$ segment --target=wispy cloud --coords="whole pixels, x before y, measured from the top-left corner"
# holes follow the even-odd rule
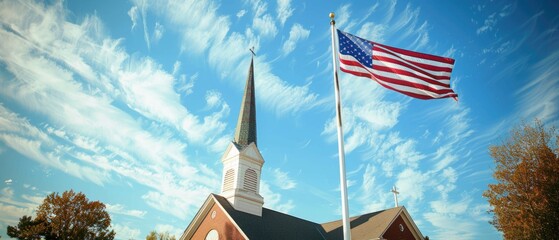
[[[139,15],[138,11],[139,11],[137,6],[132,6],[128,12],[128,14],[132,23],[131,30],[135,30],[134,29],[136,26],[138,21]]]
[[[3,223],[11,225],[16,225],[19,218],[25,215],[30,216],[34,216],[36,208],[43,202],[44,196],[36,194],[32,195],[23,194],[19,196],[15,194],[14,190],[10,187],[4,187],[0,192],[0,212],[3,212],[0,216],[0,223]]]
[[[264,207],[265,207],[281,212],[285,213],[289,213],[295,206],[295,205],[292,199],[286,200],[282,199],[282,197],[279,193],[272,191],[269,184],[265,181],[261,181],[260,186],[260,190],[261,194],[266,201],[265,200]]]
[[[0,91],[4,99],[9,99],[25,109],[41,116],[46,123],[33,122],[0,104],[0,140],[8,147],[35,161],[81,179],[100,185],[107,184],[116,175],[150,188],[144,195],[144,200],[155,208],[174,215],[181,219],[187,218],[203,199],[188,197],[210,192],[218,187],[217,174],[202,163],[189,159],[185,151],[188,143],[207,145],[209,151],[214,151],[217,145],[223,144],[225,126],[221,119],[230,112],[225,102],[213,103],[211,112],[205,116],[192,115],[180,102],[180,94],[175,91],[175,86],[191,88],[192,84],[182,83],[150,58],[133,58],[120,47],[120,40],[115,40],[103,35],[102,24],[96,16],[89,16],[79,24],[67,22],[62,5],[24,4],[17,2],[1,2],[2,19],[0,34],[4,42],[0,47],[0,58],[10,72],[0,77],[3,87]],[[180,206],[180,211],[168,208],[160,203]],[[196,137],[201,133],[206,134],[207,138]],[[140,216],[141,212],[126,212]]]
[[[107,211],[112,214],[117,214],[129,216],[139,218],[143,218],[147,212],[145,211],[129,209],[125,209],[127,208],[123,205],[121,204],[111,204],[105,203]]]
[[[275,186],[284,190],[292,189],[296,187],[297,183],[290,177],[289,177],[288,173],[277,168],[272,170],[273,178],[274,178],[273,182]]]
[[[482,26],[481,26],[476,30],[476,34],[479,35],[485,32],[490,32],[494,30],[500,20],[512,14],[516,9],[516,5],[514,2],[513,4],[509,4],[504,6],[500,11],[491,13],[487,17],[484,21]]]
[[[128,226],[129,225],[120,224],[116,223],[118,224],[113,224],[112,227],[116,234],[115,238],[118,239],[138,239],[142,237],[140,235],[141,233],[140,229]]]
[[[559,116],[559,109],[557,105],[559,101],[559,62],[556,60],[559,59],[559,51],[555,50],[550,52],[547,57],[544,58],[535,63],[531,68],[531,80],[523,87],[519,89],[516,93],[522,100],[518,101],[520,115],[525,119],[529,119],[538,118],[545,122],[555,119]]]
[[[184,230],[184,228],[180,228],[172,225],[166,224],[158,224],[155,226],[155,230],[159,233],[164,233],[166,232],[173,236],[175,236],[176,239],[179,239],[182,234]]]
[[[292,16],[294,10],[291,6],[291,0],[277,0],[277,7],[276,11],[277,13],[277,17],[279,21],[281,26],[283,26],[287,20],[288,18]]]
[[[166,19],[175,26],[171,29],[178,29],[178,34],[182,36],[182,48],[194,54],[200,54],[207,51],[209,65],[216,70],[222,79],[234,79],[239,87],[243,86],[249,61],[249,48],[254,46],[257,52],[263,36],[257,35],[259,32],[248,29],[244,32],[231,32],[229,18],[218,14],[217,7],[213,1],[196,1],[184,3],[175,1],[169,1],[159,0],[150,5],[158,16]],[[294,113],[314,108],[320,103],[318,94],[311,92],[310,87],[306,85],[299,86],[288,83],[273,73],[270,61],[264,56],[258,55],[255,61],[255,77],[257,92],[257,97],[259,101],[279,114]],[[250,1],[255,18],[261,18],[262,23],[273,23],[273,19],[265,20],[271,15],[267,14],[267,3],[258,0]],[[264,35],[277,31],[272,29],[264,29]],[[191,12],[188,16],[183,12]]]
[[[253,19],[253,26],[256,31],[259,32],[262,37],[268,37],[272,38],[276,36],[278,32],[278,30],[275,24],[275,22],[270,14],[267,14],[262,16],[258,16]]]
[[[246,14],[246,10],[242,9],[243,10],[239,10],[236,15],[238,17],[236,18],[241,18]]]
[[[307,39],[310,33],[310,31],[306,29],[302,26],[301,25],[296,23],[292,27],[289,33],[289,37],[284,43],[282,48],[283,54],[283,55],[287,55],[293,51],[296,47],[296,45],[299,41]]]
[[[161,23],[157,22],[156,22],[154,27],[153,36],[152,34],[153,43],[156,44],[162,38],[165,31],[165,29],[163,25]]]

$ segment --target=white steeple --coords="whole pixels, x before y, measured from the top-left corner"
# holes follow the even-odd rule
[[[234,209],[255,215],[262,216],[263,197],[259,194],[261,171],[264,161],[257,147],[256,140],[256,116],[255,107],[254,80],[253,59],[251,59],[246,85],[235,134],[234,140],[228,147],[221,159],[223,166],[223,177],[221,193],[220,194],[228,200]]]

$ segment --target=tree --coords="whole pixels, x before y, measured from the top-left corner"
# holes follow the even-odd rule
[[[111,220],[109,214],[106,212],[104,204],[98,201],[94,201],[90,202],[83,193],[76,193],[72,190],[64,192],[61,196],[57,193],[53,193],[47,196],[38,208],[36,218],[32,219],[28,216],[21,217],[17,227],[8,226],[8,236],[20,239],[39,239],[42,237],[45,239],[59,239],[110,240],[114,239],[115,232],[109,228]]]
[[[175,236],[170,235],[168,232],[160,233],[155,232],[157,231],[152,231],[146,236],[146,240],[176,240]]]
[[[16,227],[10,226],[7,227],[7,234],[11,237],[16,237],[19,239],[32,240],[39,239],[44,236],[46,231],[44,222],[36,219],[34,219],[30,216],[24,216],[19,219],[19,223]]]
[[[556,128],[552,127],[548,129],[544,128],[541,122],[536,120],[534,126],[524,124],[519,128],[513,130],[509,139],[501,145],[489,147],[491,157],[495,160],[496,168],[493,176],[498,183],[488,185],[489,189],[482,194],[488,201],[492,208],[490,212],[494,213],[492,223],[499,231],[503,232],[505,239],[556,239],[559,227],[559,137]]]

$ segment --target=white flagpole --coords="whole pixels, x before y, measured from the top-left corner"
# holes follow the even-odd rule
[[[344,240],[351,240],[351,232],[349,218],[348,198],[347,193],[347,186],[346,177],[343,135],[342,121],[341,112],[341,101],[338,78],[337,69],[336,53],[335,40],[335,27],[334,14],[333,12],[328,15],[331,19],[332,47],[332,52],[333,66],[336,106],[337,125],[338,141],[339,162],[340,168],[340,184],[342,203],[342,214],[343,230]]]

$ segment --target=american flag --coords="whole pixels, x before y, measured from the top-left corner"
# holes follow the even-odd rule
[[[451,97],[457,100],[457,95],[450,87],[450,77],[455,61],[454,59],[437,56],[396,48],[380,44],[337,30],[339,43],[339,53],[340,69],[345,72],[358,76],[370,78],[374,80],[384,87],[418,99],[430,99],[447,98]]]

